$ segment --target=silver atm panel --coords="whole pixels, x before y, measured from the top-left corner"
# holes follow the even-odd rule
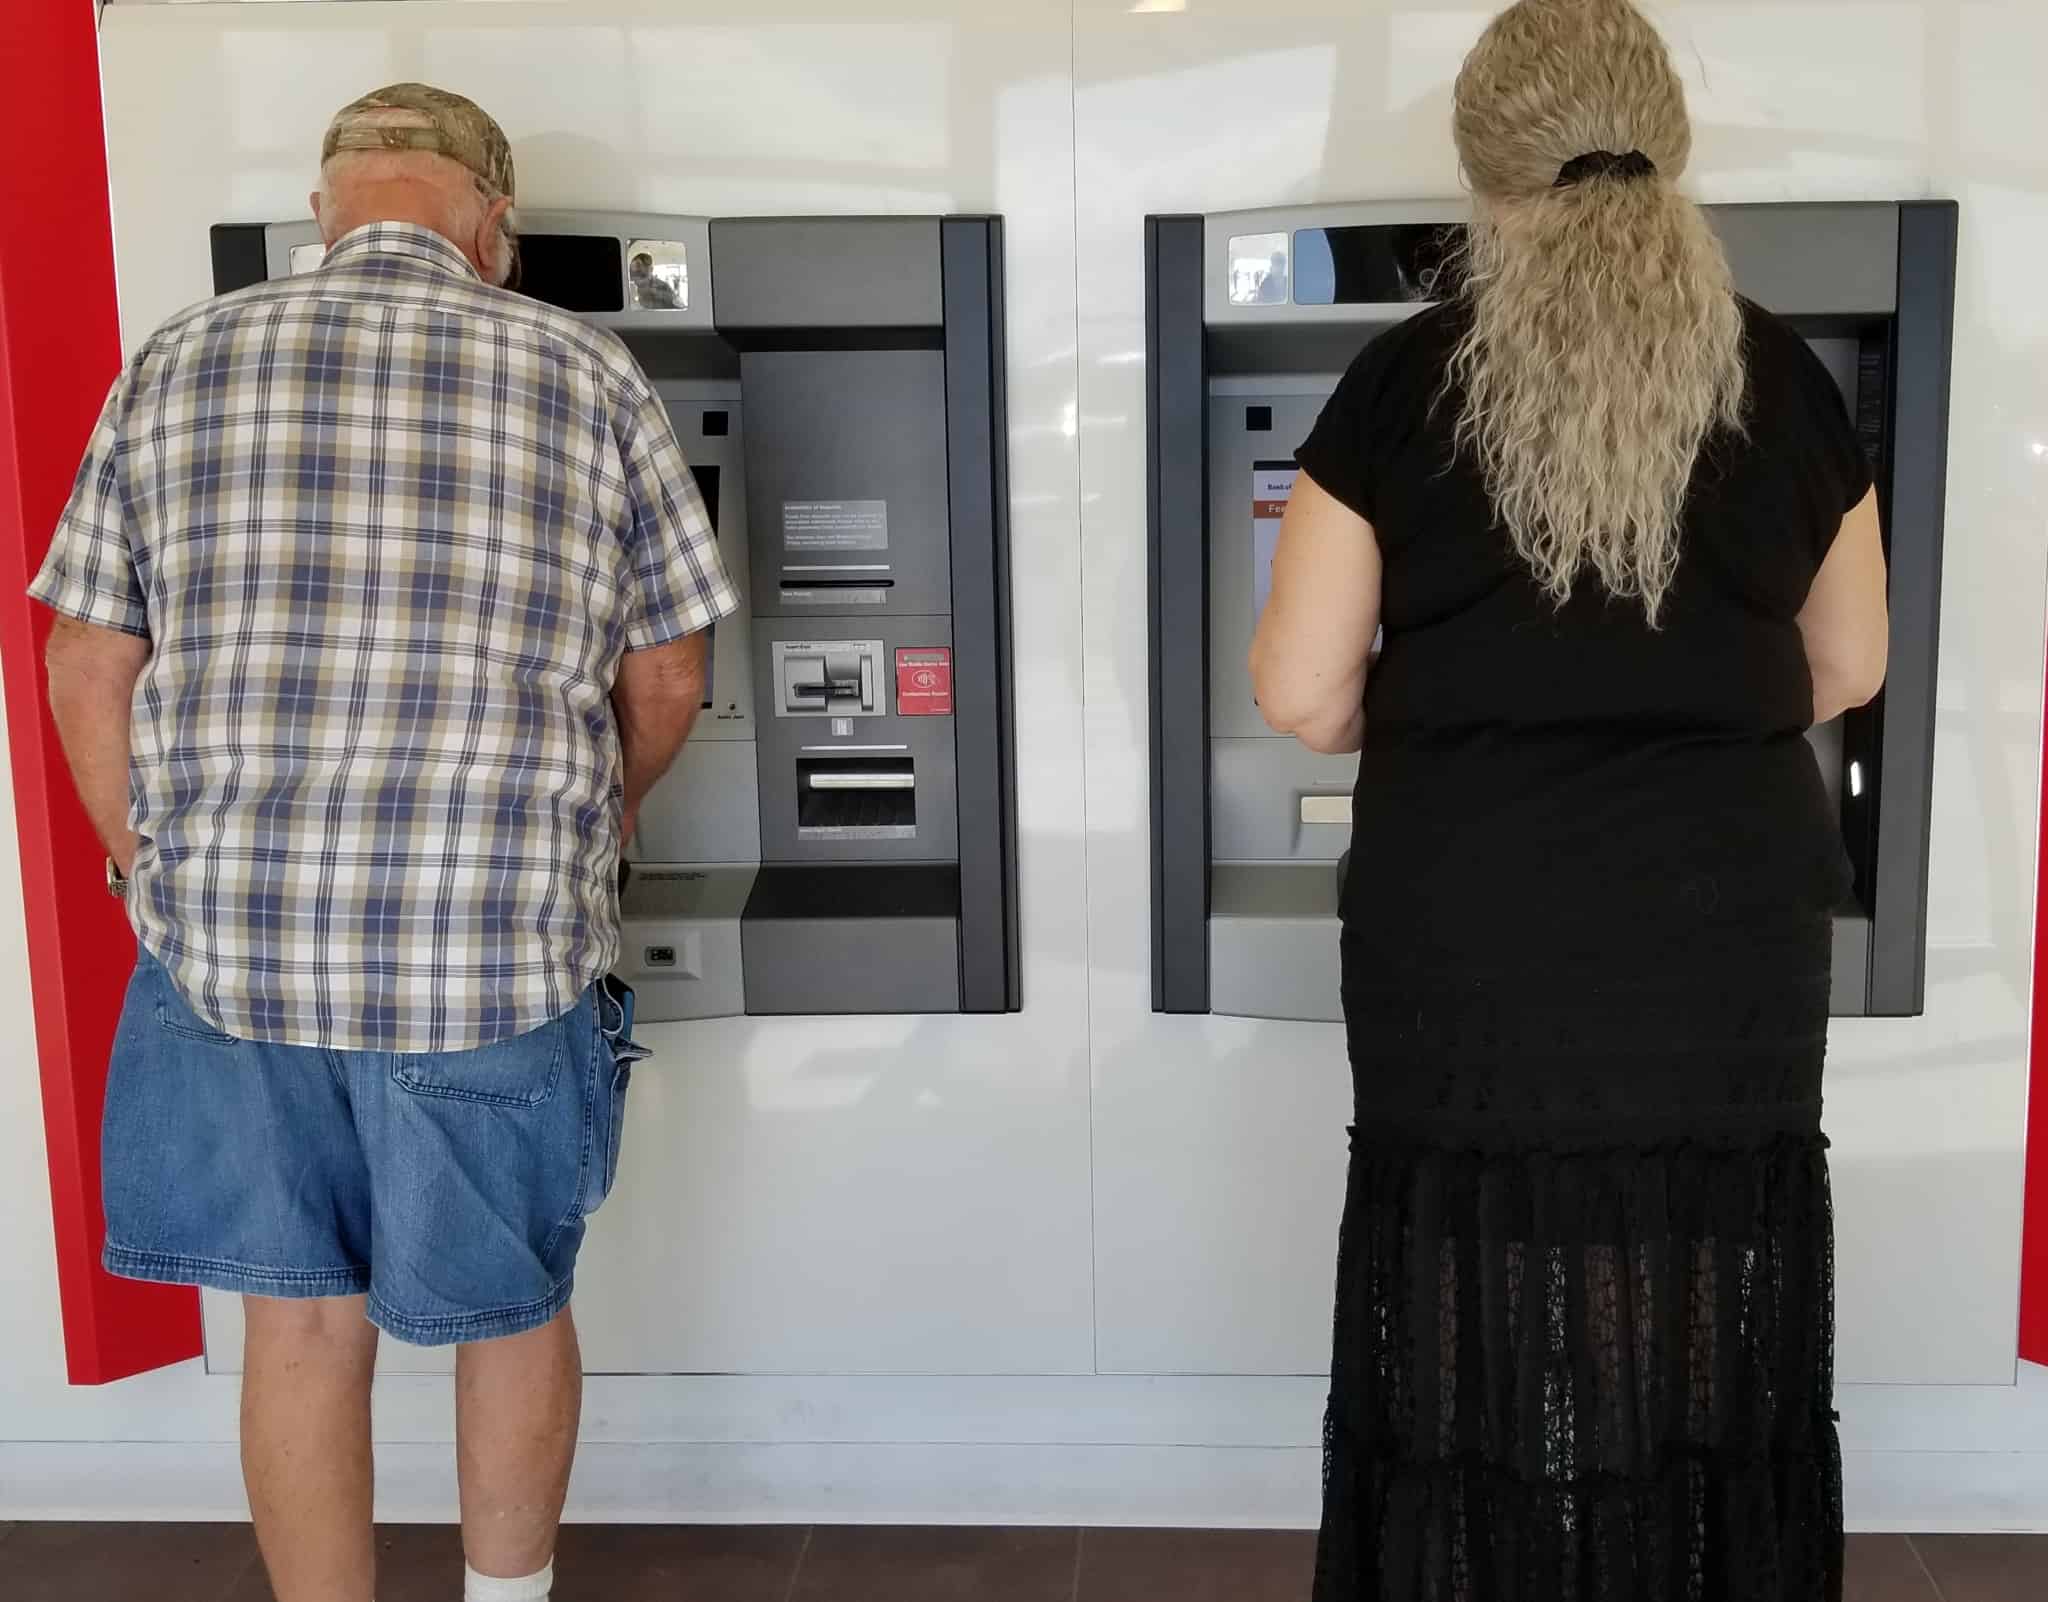
[[[955,601],[971,604],[988,575],[957,577],[971,529],[955,527],[957,433],[949,368],[956,312],[945,266],[948,227],[935,219],[749,220],[713,224],[714,265],[736,285],[719,318],[736,349],[751,421],[746,455],[762,864],[742,927],[743,974],[750,1012],[957,1011],[964,1005],[962,847],[988,838],[993,818],[969,818],[963,807],[959,737],[990,732],[955,713]]]
[[[764,861],[951,861],[957,849],[952,717],[919,715],[898,689],[898,659],[950,664],[952,644],[943,355],[937,350],[767,351],[741,357],[749,396],[774,424],[757,435],[749,459],[749,493],[762,512],[752,544],[757,670],[766,674],[775,714],[762,727],[763,774],[775,776],[762,795]]]
[[[1213,831],[1210,916],[1211,1010],[1226,1015],[1304,1019],[1341,1019],[1336,925],[1339,885],[1337,863],[1350,844],[1350,804],[1358,758],[1324,756],[1268,729],[1254,702],[1246,662],[1260,602],[1258,576],[1268,552],[1258,534],[1276,532],[1276,519],[1254,513],[1284,504],[1279,491],[1292,475],[1294,448],[1306,438],[1341,373],[1295,378],[1219,376],[1209,383],[1210,649],[1209,766]]]
[[[692,1019],[745,1013],[741,921],[758,873],[760,842],[753,656],[750,623],[744,414],[737,380],[668,378],[655,381],[715,528],[728,572],[743,596],[740,610],[714,627],[705,707],[678,761],[644,802],[632,854],[637,861],[617,972],[644,998],[650,1019]]]
[[[1352,357],[1376,333],[1428,303],[1431,264],[1465,208],[1446,204],[1354,206],[1151,220],[1148,230],[1152,501],[1154,982],[1158,1009],[1311,1020],[1340,1019],[1336,918],[1357,758],[1322,758],[1264,727],[1244,664],[1297,448]],[[1811,733],[1858,875],[1857,896],[1836,918],[1836,1013],[1915,1012],[1922,984],[1932,668],[1941,543],[1939,473],[1945,449],[1946,344],[1953,303],[1953,206],[1724,207],[1713,212],[1745,293],[1796,321],[1837,381],[1879,473],[1895,565],[1894,684],[1880,705]]]
[[[714,629],[705,707],[683,757],[644,803],[623,902],[624,946],[618,964],[648,1021],[748,1014],[1015,1010],[1019,1004],[1014,795],[1008,650],[1000,222],[990,218],[758,218],[718,221],[618,213],[527,213],[521,234],[525,291],[618,332],[633,350],[669,412],[744,604]],[[211,234],[217,291],[318,268],[321,252],[314,224],[218,225]]]

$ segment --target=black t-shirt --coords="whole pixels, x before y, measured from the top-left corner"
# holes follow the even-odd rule
[[[1812,714],[1812,683],[1796,618],[1846,513],[1867,495],[1872,477],[1838,389],[1815,353],[1782,321],[1746,301],[1747,430],[1714,435],[1703,452],[1685,513],[1680,562],[1659,628],[1651,630],[1639,602],[1610,599],[1589,571],[1560,609],[1542,591],[1496,522],[1478,465],[1453,439],[1463,397],[1444,380],[1468,313],[1457,303],[1431,309],[1378,337],[1353,363],[1297,457],[1304,472],[1373,525],[1383,561],[1384,650],[1369,679],[1352,866],[1344,907],[1348,930],[1401,959],[1457,969],[1541,953],[1560,962],[1611,965],[1635,951],[1650,963],[1812,939],[1849,888],[1840,831],[1804,733]]]

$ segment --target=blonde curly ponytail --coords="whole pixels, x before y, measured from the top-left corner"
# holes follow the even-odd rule
[[[1472,326],[1455,354],[1450,378],[1464,393],[1458,440],[1480,460],[1501,523],[1543,587],[1561,606],[1588,565],[1611,595],[1640,601],[1656,625],[1677,567],[1683,506],[1701,448],[1716,427],[1740,431],[1745,387],[1742,316],[1723,249],[1701,212],[1674,187],[1690,156],[1691,132],[1682,89],[1659,34],[1628,0],[1522,0],[1494,21],[1466,61],[1455,88],[1455,138],[1476,205],[1462,270]],[[1598,162],[1606,168],[1559,186],[1565,165],[1594,152],[1639,153],[1654,164]]]

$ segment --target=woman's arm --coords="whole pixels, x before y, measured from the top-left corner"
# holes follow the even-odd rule
[[[1888,664],[1889,628],[1886,566],[1875,490],[1846,517],[1798,618],[1813,679],[1815,723],[1825,723],[1872,700],[1883,686]]]
[[[1264,719],[1277,732],[1294,735],[1312,750],[1333,754],[1359,750],[1364,737],[1363,704],[1369,654],[1379,626],[1382,566],[1376,538],[1369,522],[1328,494],[1304,471],[1297,478],[1278,540],[1269,600],[1259,621],[1249,659],[1255,694]]]

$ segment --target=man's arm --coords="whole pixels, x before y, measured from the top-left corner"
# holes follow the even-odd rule
[[[612,693],[623,758],[624,812],[623,839],[632,839],[642,802],[678,756],[701,709],[704,696],[709,633],[700,632],[666,644],[628,652],[622,660]]]
[[[151,642],[143,637],[61,616],[55,621],[46,652],[50,705],[75,784],[93,824],[124,876],[131,872],[139,840],[129,827],[132,702],[136,683],[151,654]]]
[[[678,755],[704,702],[711,624],[737,610],[740,599],[722,561],[714,530],[664,406],[642,378],[622,392],[613,424],[632,517],[623,537],[631,575],[623,657],[612,693],[622,749],[624,799],[623,840],[632,839],[642,802]]]

